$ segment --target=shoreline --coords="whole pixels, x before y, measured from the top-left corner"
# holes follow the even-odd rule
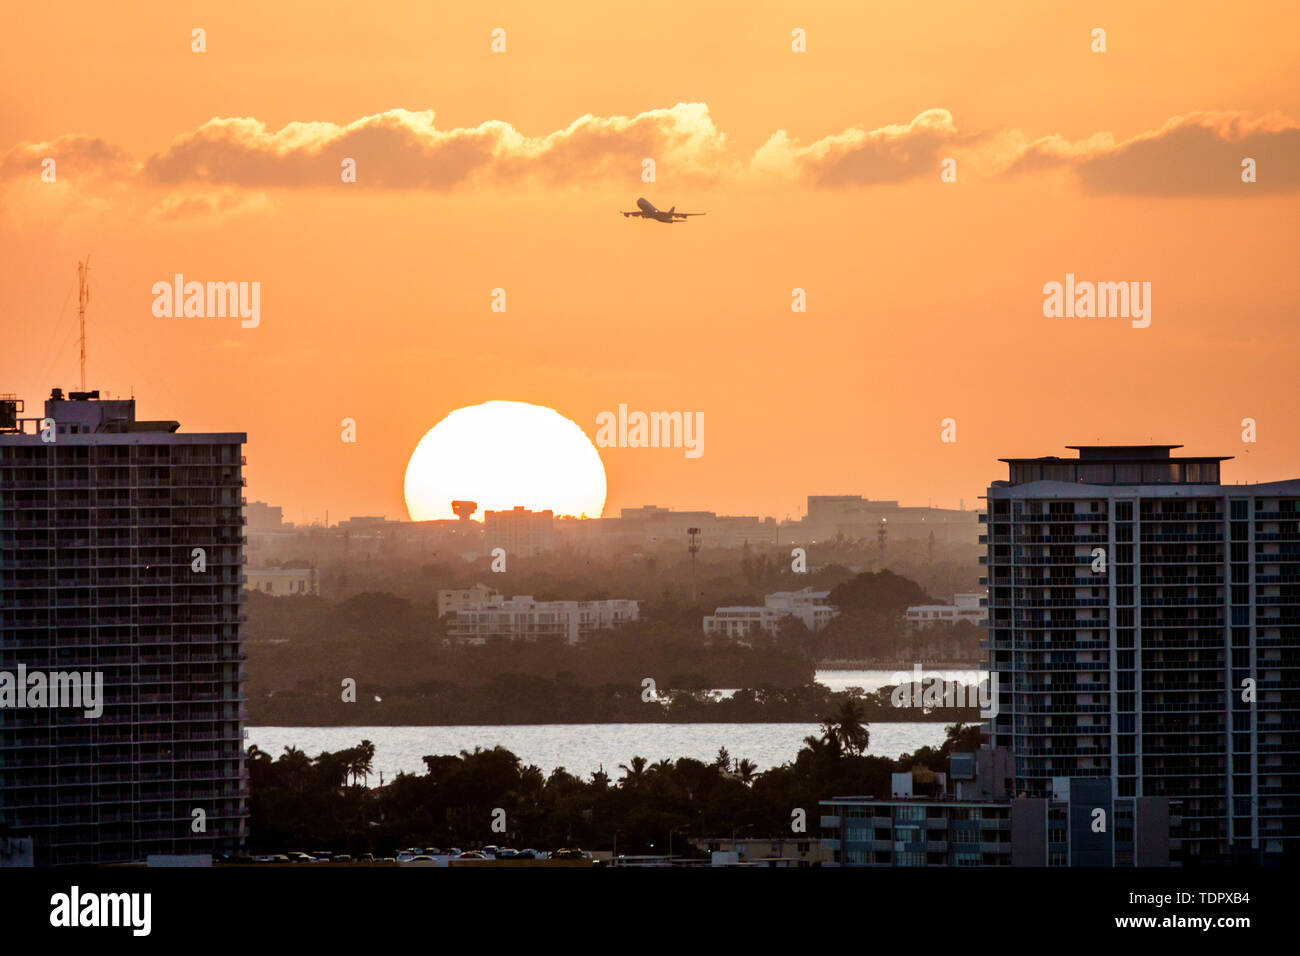
[[[818,724],[816,717],[805,720],[762,720],[732,719],[635,720],[528,720],[424,723],[420,722],[386,723],[366,722],[271,722],[245,721],[245,727],[322,728],[371,727],[397,728],[416,727],[606,726],[633,725],[705,725],[712,724],[801,725]],[[907,719],[883,719],[863,718],[864,725],[912,724],[927,723],[937,724],[976,723],[983,721],[977,708],[968,714],[948,714],[924,713],[911,716]]]
[[[814,662],[815,670],[879,670],[900,671],[909,670],[918,663],[923,668],[954,670],[973,670],[978,671],[986,669],[988,665],[988,660],[975,662],[930,660],[916,661],[891,661],[876,659],[864,660],[827,660]]]

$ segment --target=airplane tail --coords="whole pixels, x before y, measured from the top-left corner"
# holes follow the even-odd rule
[[[671,216],[675,211],[675,204],[674,206],[670,208],[669,213]]]

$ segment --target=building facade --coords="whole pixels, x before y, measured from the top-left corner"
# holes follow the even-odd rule
[[[151,855],[215,853],[240,846],[248,809],[243,744],[245,660],[241,624],[243,433],[178,433],[178,423],[136,421],[134,400],[100,400],[97,392],[64,394],[56,389],[45,404],[44,421],[0,413],[0,571],[0,823],[12,838],[31,838],[37,865],[142,861]],[[92,675],[102,680],[101,714],[41,702],[29,692],[35,673]],[[19,672],[28,677],[27,699],[12,694]]]
[[[639,618],[639,604],[634,600],[574,601],[537,602],[530,596],[517,596],[507,599],[496,595],[476,604],[464,607],[451,615],[447,625],[447,635],[450,640],[481,644],[493,639],[515,640],[562,639],[571,644],[596,631],[611,629]]]
[[[244,588],[277,597],[300,595],[319,596],[319,578],[317,568],[247,568],[244,575]]]
[[[728,606],[715,609],[715,613],[704,617],[702,625],[704,634],[740,638],[763,632],[776,633],[784,620],[798,619],[811,631],[822,630],[839,612],[837,607],[825,603],[830,591],[814,591],[811,587],[791,592],[778,592],[766,595],[764,606]]]
[[[959,593],[954,595],[954,603],[950,605],[929,605],[908,607],[905,616],[909,625],[915,628],[922,628],[941,623],[953,624],[962,621],[981,626],[986,616],[984,607],[986,595],[979,593]]]
[[[440,589],[437,593],[437,614],[440,619],[449,614],[468,610],[485,605],[494,600],[499,600],[501,596],[500,591],[478,584],[470,588]]]
[[[875,542],[883,523],[890,541],[934,541],[949,544],[975,545],[980,534],[976,511],[901,506],[897,500],[871,500],[858,495],[809,495],[807,499],[807,513],[800,521],[781,526],[782,540],[797,543],[827,542],[839,538]]]
[[[504,548],[507,558],[518,557],[528,558],[553,550],[556,546],[553,511],[548,510],[536,512],[518,506],[508,511],[485,511],[484,516],[484,546],[487,554],[498,548]]]
[[[1174,858],[1185,865],[1245,856],[1260,860],[1293,853],[1300,830],[1300,674],[1300,480],[1244,485],[1220,484],[1221,457],[1173,457],[1172,446],[1076,446],[1079,458],[1008,459],[1011,480],[994,482],[987,491],[987,555],[989,668],[1000,676],[1000,711],[992,724],[992,741],[1015,752],[1014,791],[1035,799],[1051,799],[1054,777],[1087,778],[1106,782],[1117,800],[1161,796],[1171,801]]]
[[[985,746],[974,752],[952,753],[948,773],[935,773],[923,768],[892,775],[890,798],[838,797],[821,802],[823,841],[831,860],[826,865],[915,867],[932,866],[992,866],[1159,867],[1170,865],[1170,818],[1165,797],[1113,798],[1109,779],[1053,777],[1050,792],[1038,799],[1012,793],[1014,759],[1007,749]]]

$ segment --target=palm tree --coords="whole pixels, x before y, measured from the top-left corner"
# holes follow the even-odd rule
[[[758,768],[756,764],[746,758],[736,762],[735,767],[735,771],[741,782],[747,785],[752,784],[757,775]]]
[[[368,740],[363,740],[359,746],[345,751],[346,763],[346,773],[351,776],[354,786],[358,776],[368,781],[368,774],[373,771],[373,760],[375,752],[375,745]]]
[[[624,782],[633,787],[637,787],[645,779],[646,759],[640,756],[634,756],[631,760],[630,765],[620,764],[619,769],[625,773]]]
[[[833,739],[838,750],[853,755],[860,755],[866,751],[869,745],[869,731],[863,720],[863,712],[859,702],[853,699],[846,699],[836,713],[824,719],[822,725],[829,740]]]
[[[824,734],[823,736],[811,735],[804,738],[804,751],[810,754],[815,761],[819,761],[826,757],[839,757],[838,742],[834,737]]]

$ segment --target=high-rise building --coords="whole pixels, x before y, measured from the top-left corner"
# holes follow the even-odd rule
[[[999,675],[1000,711],[992,723],[992,741],[1015,752],[1013,793],[1049,799],[1059,778],[1093,778],[1108,780],[1117,818],[1135,818],[1134,798],[1169,797],[1174,859],[1185,864],[1244,856],[1268,858],[1295,851],[1300,830],[1300,680],[1300,479],[1247,485],[1220,485],[1220,457],[1172,457],[1174,444],[1143,446],[1073,446],[1079,458],[1009,459],[1010,481],[995,481],[987,490],[987,579],[990,670]]]
[[[54,390],[41,419],[19,417],[20,400],[0,397],[0,609],[0,823],[11,838],[32,838],[36,864],[95,863],[142,860],[151,855],[204,855],[241,845],[246,825],[247,781],[243,748],[245,658],[241,632],[243,433],[180,433],[178,422],[137,421],[134,400],[101,400],[98,393]],[[73,677],[102,682],[101,714],[52,693],[56,683]]]
[[[533,512],[518,505],[509,511],[485,511],[484,544],[486,552],[490,553],[497,548],[504,548],[507,557],[532,557],[553,550],[555,546],[553,511],[549,510]]]

